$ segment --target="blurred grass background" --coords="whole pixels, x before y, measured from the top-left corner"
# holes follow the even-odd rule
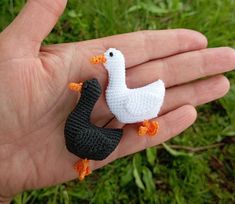
[[[116,161],[100,170],[96,171],[83,182],[74,181],[48,188],[23,193],[15,197],[13,203],[17,204],[30,203],[48,204],[59,203],[171,203],[193,203],[221,203],[229,204],[235,203],[235,72],[227,73],[231,83],[231,90],[225,98],[198,108],[198,118],[196,123],[181,135],[164,144]],[[224,46],[235,47],[235,0],[124,0],[69,0],[67,8],[57,25],[45,41],[46,44],[86,40],[115,34],[147,29],[165,29],[183,27],[197,30],[205,34],[209,41],[209,47]],[[0,0],[0,30],[4,29],[14,18],[24,5],[25,0]]]

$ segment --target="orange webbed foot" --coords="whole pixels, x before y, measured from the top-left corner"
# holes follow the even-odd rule
[[[83,84],[84,83],[69,83],[68,88],[69,86],[69,90],[70,89],[77,92],[81,92],[81,91]]]
[[[90,174],[91,174],[91,170],[89,166],[89,163],[90,161],[86,159],[82,159],[75,163],[74,168],[76,172],[77,172],[79,176],[79,180],[83,180],[85,177],[86,176]]]
[[[151,121],[145,120],[139,128],[138,133],[139,136],[143,136],[147,135],[150,136],[154,136],[158,133],[159,127],[159,125],[157,121]]]
[[[141,136],[145,136],[147,134],[148,128],[148,126],[147,128],[144,124],[140,126],[138,131],[138,135]]]

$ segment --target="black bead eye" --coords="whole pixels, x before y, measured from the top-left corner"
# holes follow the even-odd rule
[[[111,57],[113,57],[113,52],[110,52],[109,55]]]

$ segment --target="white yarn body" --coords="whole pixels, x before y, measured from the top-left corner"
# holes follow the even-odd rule
[[[106,99],[108,106],[110,110],[116,117],[120,122],[125,123],[133,123],[140,122],[151,119],[157,117],[164,100],[165,92],[165,88],[164,84],[162,80],[157,81],[140,88],[131,89],[127,88],[125,78],[125,67],[124,56],[123,59],[118,59],[110,61],[107,61],[104,65],[108,72],[109,76],[109,82],[108,86],[106,90]]]
[[[165,92],[164,83],[160,80],[141,88],[120,90],[119,88],[113,89],[110,86],[106,91],[106,100],[110,110],[116,117],[120,122],[125,123],[133,123],[140,122],[151,119],[157,117],[161,107],[163,103]]]

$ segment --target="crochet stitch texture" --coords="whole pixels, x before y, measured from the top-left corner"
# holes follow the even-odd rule
[[[111,129],[98,127],[90,123],[90,116],[94,106],[101,94],[101,89],[100,85],[96,79],[92,79],[84,82],[82,87],[80,99],[74,109],[69,115],[66,122],[64,131],[66,144],[68,150],[72,153],[83,159],[102,160],[111,154],[115,149],[119,143],[122,137],[123,133],[123,129]]]
[[[114,48],[110,48],[104,54],[106,61],[104,64],[109,76],[109,81],[108,86],[106,90],[106,100],[110,110],[116,117],[120,122],[125,123],[133,123],[140,122],[157,117],[164,100],[165,92],[165,87],[163,81],[159,80],[143,87],[133,89],[129,89],[126,84],[125,67],[125,60],[123,54],[118,50]]]

